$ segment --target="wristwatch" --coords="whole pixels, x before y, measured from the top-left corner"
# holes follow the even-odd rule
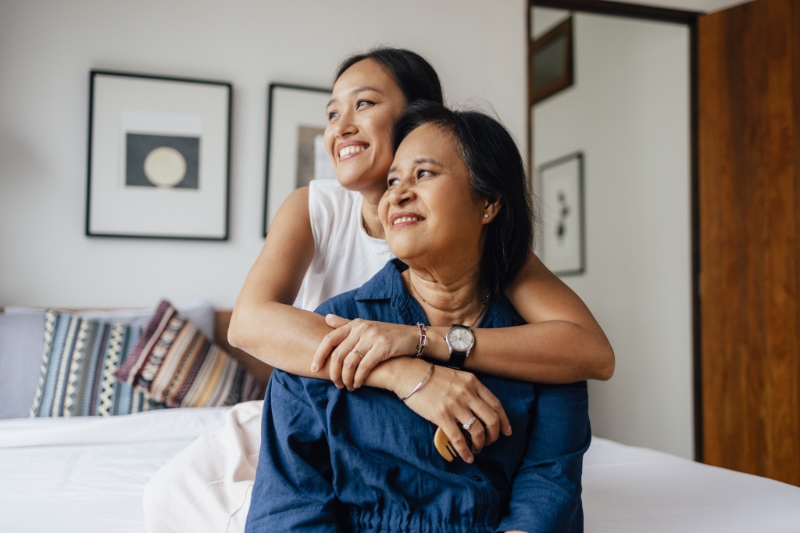
[[[463,325],[453,324],[445,335],[445,339],[448,346],[450,357],[447,366],[458,369],[462,369],[469,354],[475,343],[475,337],[470,327]]]

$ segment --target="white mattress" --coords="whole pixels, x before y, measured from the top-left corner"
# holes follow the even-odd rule
[[[227,408],[209,409],[178,409],[107,418],[0,420],[0,532],[54,531],[65,532],[143,532],[142,490],[146,481],[170,458],[205,431],[222,425]],[[800,532],[800,488],[766,479],[704,465],[651,450],[626,446],[596,437],[584,461],[584,503],[587,533],[664,532]]]
[[[587,533],[687,533],[800,533],[800,488],[772,480],[699,463],[649,449],[632,447],[595,437],[584,461],[583,496]]]
[[[0,421],[0,532],[144,532],[142,501],[143,485],[163,464],[205,431],[221,425],[227,408],[210,409],[178,409],[149,412],[125,416],[43,419],[16,419]]]

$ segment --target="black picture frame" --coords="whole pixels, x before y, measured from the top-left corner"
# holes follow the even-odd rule
[[[586,268],[585,205],[584,182],[584,156],[582,152],[574,152],[540,165],[537,170],[538,185],[537,190],[540,222],[539,248],[542,261],[557,276],[569,276],[585,274]]]
[[[573,16],[567,18],[540,37],[535,39],[530,39],[529,46],[529,101],[532,106],[553,95],[573,85],[574,81],[574,71]]]
[[[223,241],[229,239],[230,171],[232,104],[232,84],[228,82],[93,69],[90,74],[85,235],[91,237],[112,237]]]
[[[270,223],[280,205],[292,191],[307,184],[312,179],[336,179],[332,166],[322,144],[321,136],[327,124],[325,110],[331,96],[331,89],[327,88],[275,82],[269,85],[268,96],[267,144],[266,149],[264,198],[263,208],[262,235],[266,237]]]

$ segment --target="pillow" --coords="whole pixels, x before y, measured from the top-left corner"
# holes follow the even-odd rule
[[[0,313],[0,419],[28,417],[31,406],[31,400],[34,396],[39,378],[43,351],[43,338],[46,309],[41,308],[10,306]],[[155,307],[145,309],[109,310],[92,310],[70,311],[71,314],[104,322],[117,322],[144,327],[155,312]],[[207,299],[199,299],[179,306],[178,310],[195,324],[209,337],[214,337],[214,310],[212,302]]]
[[[152,398],[171,407],[206,407],[228,405],[260,398],[263,391],[252,375],[232,357],[211,341],[193,323],[182,316],[169,301],[164,300],[160,304],[129,356],[116,373],[118,379],[147,394]]]
[[[43,335],[45,319],[44,310],[36,313],[16,314],[0,313],[0,419],[26,417],[29,413],[39,377],[43,350]]]
[[[131,413],[166,407],[153,402],[141,392],[117,381],[114,375],[119,366],[129,355],[131,348],[141,335],[141,327],[115,323],[102,322],[78,316],[71,313],[60,313],[50,310],[45,313],[44,328],[44,345],[41,362],[40,375],[29,417],[93,416],[107,416]]]

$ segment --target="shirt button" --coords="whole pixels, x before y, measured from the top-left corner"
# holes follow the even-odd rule
[[[477,475],[473,475],[475,476],[472,476],[473,481],[479,482],[483,482],[483,478]]]

